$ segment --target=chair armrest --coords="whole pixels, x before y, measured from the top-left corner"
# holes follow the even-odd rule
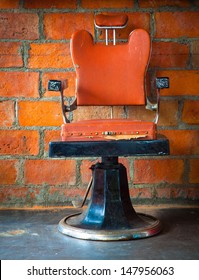
[[[49,80],[48,83],[48,90],[51,91],[56,91],[60,92],[61,105],[62,111],[62,112],[64,123],[68,123],[70,122],[65,113],[68,112],[70,112],[76,109],[77,105],[77,100],[75,99],[73,103],[69,105],[65,105],[64,102],[63,87],[64,89],[62,82],[58,80]]]

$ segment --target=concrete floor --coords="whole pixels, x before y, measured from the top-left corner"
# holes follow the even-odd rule
[[[71,208],[64,209],[24,211],[26,210],[3,210],[0,212],[1,222],[0,243],[1,241],[0,252],[0,258],[4,260],[16,260],[27,259],[31,260],[35,259],[42,260],[85,260],[89,259],[98,260],[169,260],[177,259],[184,260],[199,260],[199,208],[181,208],[169,207],[151,207],[141,208],[135,207],[136,211],[153,215],[158,218],[163,222],[164,229],[161,234],[153,237],[144,239],[127,241],[109,242],[105,242],[81,240],[65,236],[57,231],[57,223],[65,216],[76,211]]]

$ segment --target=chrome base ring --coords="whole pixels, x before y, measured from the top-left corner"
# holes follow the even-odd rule
[[[160,221],[152,216],[146,214],[138,213],[137,214],[145,223],[147,225],[140,227],[135,225],[133,228],[110,229],[96,229],[86,228],[81,224],[74,225],[70,225],[70,221],[72,224],[74,219],[82,213],[67,216],[60,221],[58,226],[58,230],[63,234],[67,235],[71,237],[87,240],[102,241],[113,241],[126,240],[139,239],[153,236],[159,233],[162,229]]]

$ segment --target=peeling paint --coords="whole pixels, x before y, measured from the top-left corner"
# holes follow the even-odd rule
[[[18,229],[17,230],[13,230],[4,232],[0,232],[0,237],[11,237],[19,235],[22,235],[28,232],[26,230],[22,230]]]

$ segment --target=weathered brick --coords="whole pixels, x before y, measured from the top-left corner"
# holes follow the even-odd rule
[[[126,0],[122,1],[118,0],[97,0],[93,1],[87,0],[82,0],[81,2],[81,6],[84,8],[88,8],[92,9],[101,8],[132,8],[134,5],[134,0]]]
[[[31,43],[30,46],[28,63],[28,67],[33,68],[64,68],[73,67],[72,61],[71,59],[70,52],[69,43]]]
[[[111,108],[108,106],[79,106],[73,113],[73,121],[78,121],[92,119],[105,119],[110,118],[111,114]]]
[[[156,32],[155,35],[156,38],[171,38],[186,37],[190,38],[199,36],[199,29],[198,12],[191,11],[187,12],[182,11],[184,12],[157,12],[155,15]]]
[[[4,127],[8,127],[12,126],[12,125],[14,121],[14,105],[13,101],[0,101],[0,126]]]
[[[81,199],[84,197],[85,192],[85,188],[74,188],[76,187],[68,188],[64,187],[64,188],[61,186],[49,186],[48,191],[48,200],[47,202],[50,207],[50,205],[55,206],[71,206],[71,201],[76,199],[77,197]]]
[[[79,13],[75,14],[71,13],[52,13],[50,14],[46,14],[44,17],[44,32],[47,39],[53,39],[57,40],[62,39],[70,39],[73,33],[78,30],[84,29],[91,33],[92,35],[94,32],[94,21],[93,14],[89,13]]]
[[[193,200],[197,200],[198,202],[199,196],[199,190],[198,186],[194,187],[191,187],[187,188],[187,198]]]
[[[15,39],[32,40],[37,39],[39,38],[38,23],[38,16],[37,14],[25,13],[1,13],[0,22],[0,37],[3,39]]]
[[[22,44],[18,42],[0,42],[0,67],[21,67],[23,66],[22,51],[21,53],[22,48]]]
[[[10,97],[37,97],[39,96],[38,92],[39,82],[39,73],[29,72],[0,72],[0,78],[1,82],[0,87],[0,94],[1,96]]]
[[[198,184],[199,182],[199,159],[190,159],[190,166],[189,177],[189,181],[190,183],[194,183]]]
[[[157,76],[164,77],[169,77],[170,81],[170,88],[168,89],[161,90],[161,95],[164,96],[182,96],[180,95],[187,96],[194,95],[194,96],[199,94],[199,72],[194,70],[168,70],[166,71],[157,71]]]
[[[42,83],[43,89],[44,87],[45,93],[44,95],[45,97],[60,96],[60,93],[58,92],[52,91],[48,91],[48,81],[51,80],[61,80],[63,85],[64,85],[64,96],[66,96],[70,97],[75,95],[75,72],[48,72],[43,74]]]
[[[182,114],[182,121],[189,124],[199,124],[199,101],[195,100],[186,100],[188,101],[184,101],[184,104]]]
[[[154,159],[147,160],[145,159],[139,159],[134,161],[134,178],[133,182],[136,184],[149,183],[174,183],[178,184],[183,182],[184,164],[183,160],[179,159],[160,159],[162,160]]]
[[[23,101],[19,102],[19,124],[22,126],[60,126],[63,122],[60,102],[42,101]]]
[[[153,193],[152,188],[147,187],[145,188],[143,187],[137,188],[134,187],[129,189],[130,197],[136,199],[149,199],[153,197]]]
[[[64,184],[74,185],[76,181],[76,164],[75,160],[41,160],[37,159],[39,160],[27,160],[25,163],[24,169],[24,173],[25,183],[28,184],[37,184],[35,185],[44,184],[51,184],[55,185]]]
[[[139,0],[139,7],[144,8],[156,8],[168,6],[171,7],[189,7],[191,3],[190,2],[189,0],[177,0],[173,1],[167,0]]]
[[[37,155],[39,151],[39,136],[37,131],[17,130],[2,130],[0,136],[0,154],[11,155]]]
[[[178,121],[177,117],[178,113],[178,102],[176,101],[161,101],[160,106],[160,117],[158,123],[159,126],[172,126],[177,125]],[[129,106],[128,109],[128,118],[133,119],[138,119],[144,121],[153,121],[155,116],[155,113],[146,109],[144,106]]]
[[[1,207],[10,208],[22,207],[22,208],[27,206],[26,202],[27,198],[31,199],[31,196],[29,196],[29,189],[28,187],[18,186],[7,186],[5,187],[1,187],[0,190],[0,195]]]
[[[153,42],[152,47],[152,52],[150,64],[151,67],[161,67],[165,68],[170,67],[186,67],[189,57],[189,46],[187,45],[174,42]]]
[[[5,9],[14,8],[18,8],[19,6],[19,0],[1,0],[0,3],[0,9]]]
[[[44,148],[45,152],[48,152],[49,150],[49,143],[52,141],[60,141],[61,139],[61,134],[60,130],[45,130],[44,133]]]
[[[113,118],[126,118],[126,114],[124,106],[113,106],[112,109]]]
[[[83,184],[88,184],[89,180],[91,179],[92,173],[91,169],[90,168],[92,165],[97,163],[98,161],[98,159],[93,159],[92,161],[90,160],[82,160],[80,168],[81,180]]]
[[[155,197],[161,199],[183,199],[195,200],[199,198],[199,189],[196,187],[182,187],[167,187],[165,188],[156,188],[155,191]]]
[[[199,41],[193,41],[192,44],[192,57],[191,55],[192,63],[193,67],[199,67]]]
[[[63,8],[67,9],[67,8],[71,9],[75,9],[77,6],[77,0],[69,0],[71,1],[65,0],[44,0],[40,1],[36,0],[25,0],[24,7],[27,8],[38,9],[45,8],[54,9],[54,8],[61,9]]]
[[[159,130],[159,134],[160,133],[164,135],[169,139],[170,147],[170,153],[173,155],[190,155],[199,154],[199,131],[197,130]]]
[[[0,160],[0,184],[3,185],[10,185],[15,184],[15,183],[17,179],[17,160]]]

